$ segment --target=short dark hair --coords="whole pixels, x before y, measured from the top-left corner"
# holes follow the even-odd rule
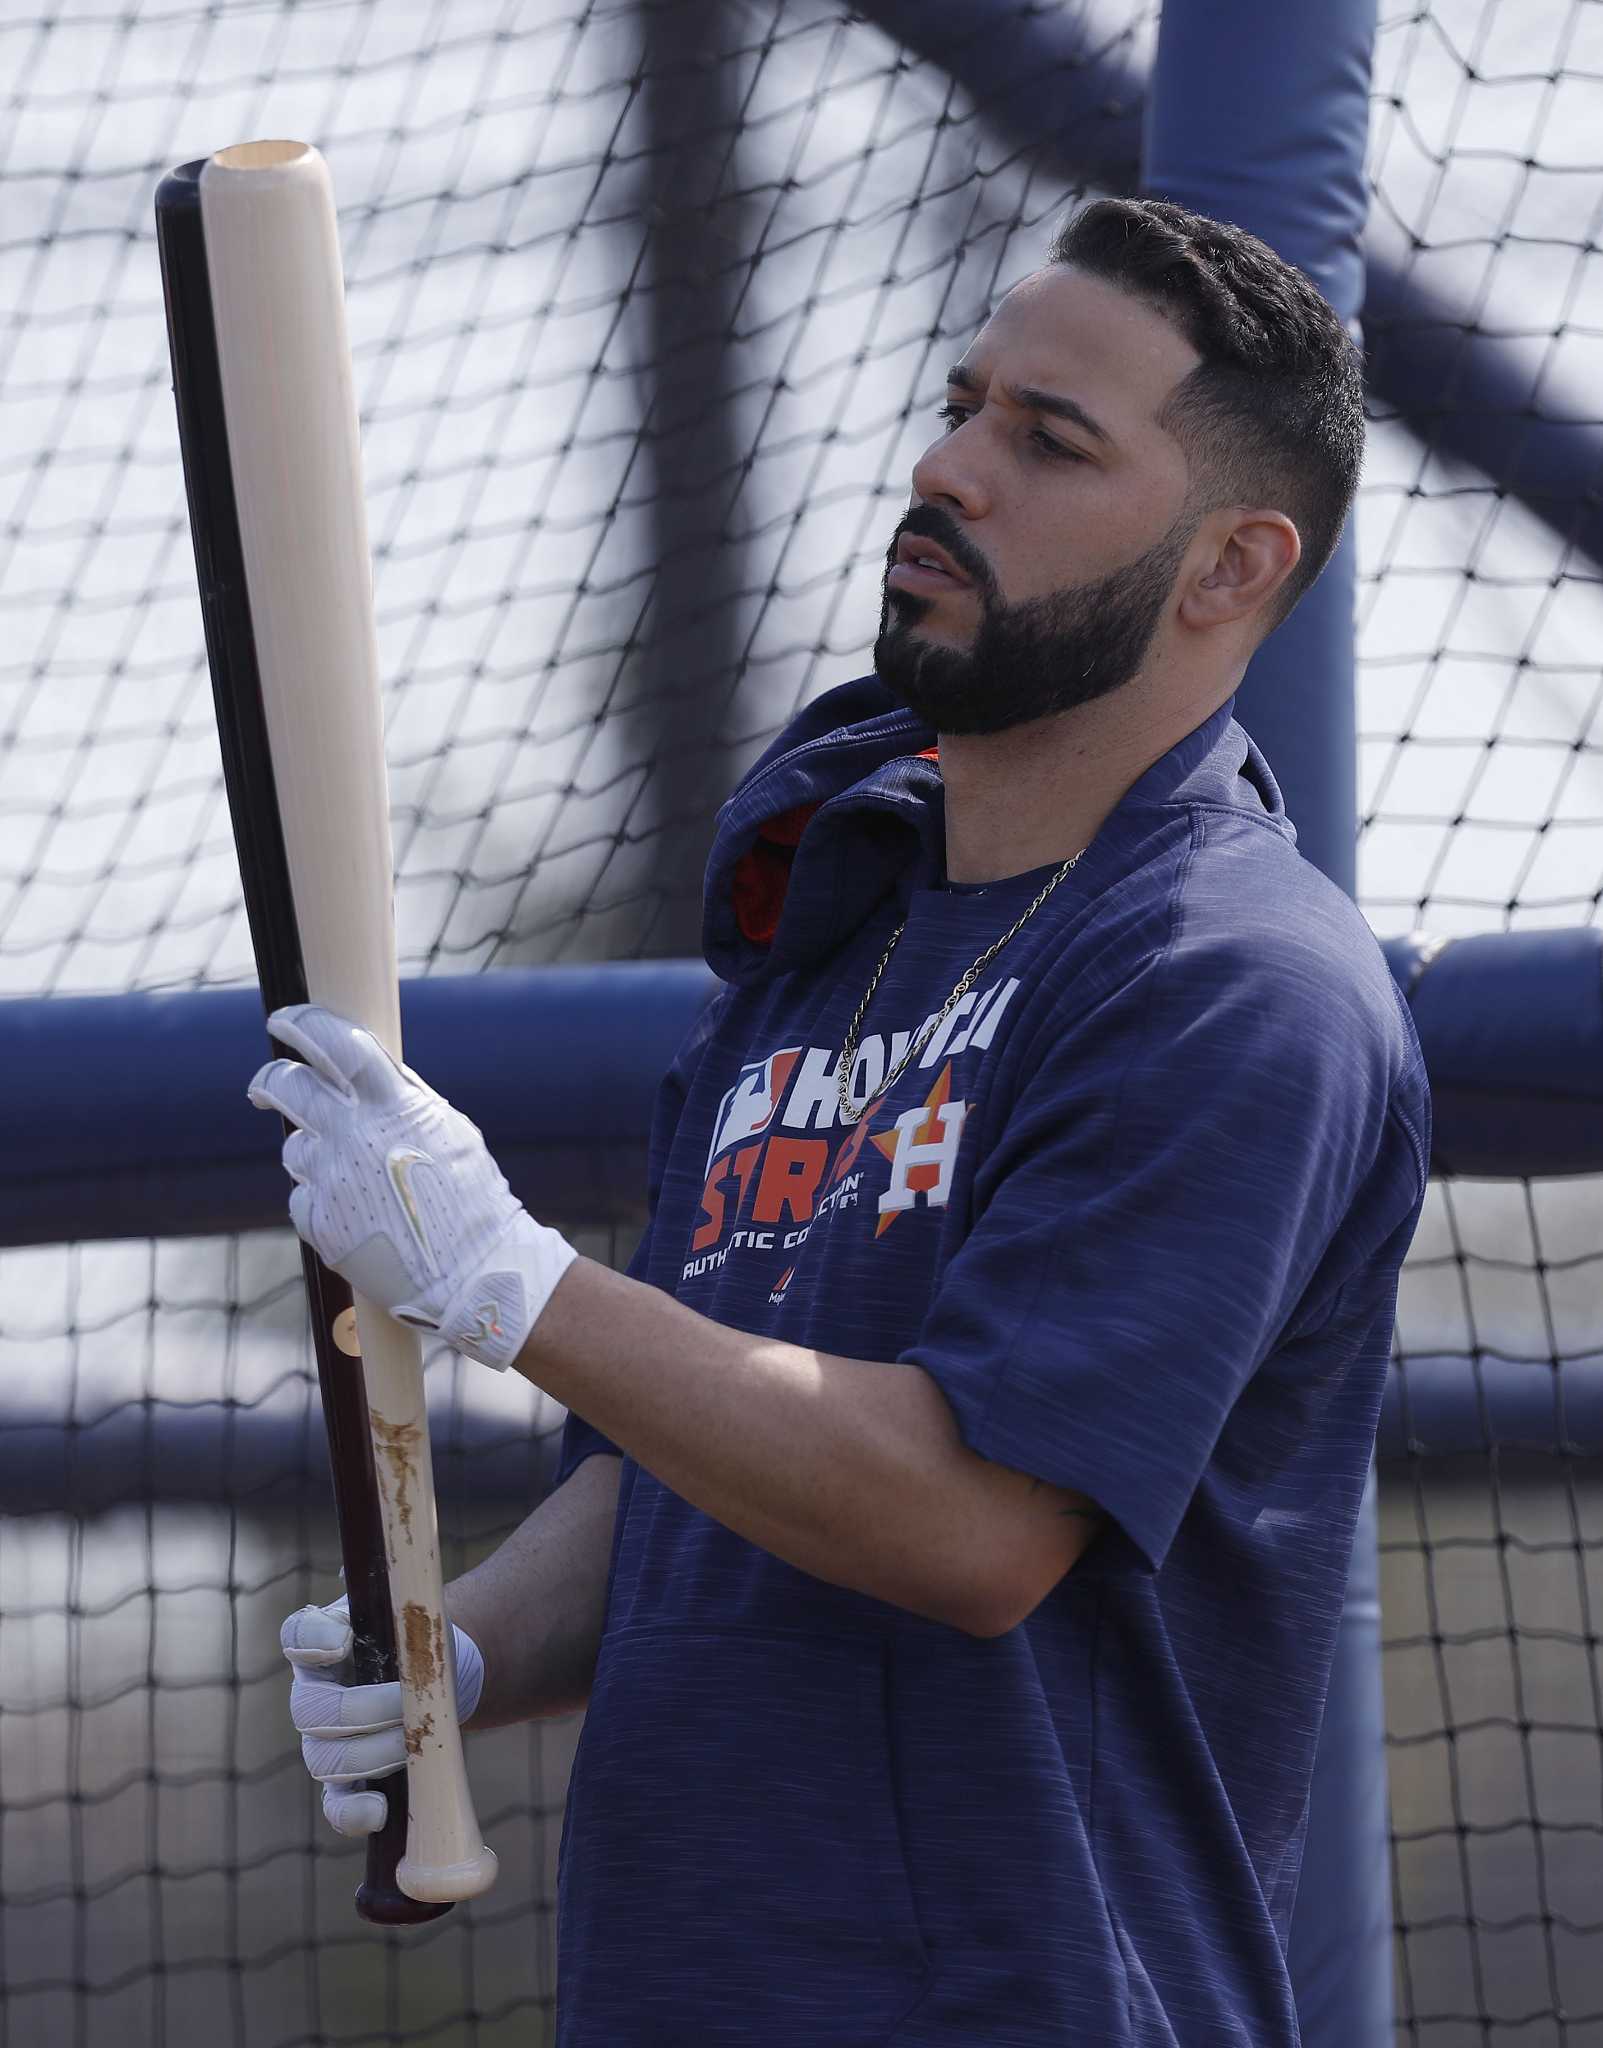
[[[1361,358],[1335,311],[1307,276],[1249,232],[1161,200],[1116,198],[1096,201],[1071,218],[1053,240],[1048,259],[1094,275],[1146,301],[1180,331],[1203,358],[1168,398],[1159,420],[1184,446],[1207,507],[1236,502],[1270,505],[1293,520],[1302,542],[1301,559],[1277,597],[1272,624],[1279,624],[1318,575],[1336,546],[1356,490],[1365,435]]]

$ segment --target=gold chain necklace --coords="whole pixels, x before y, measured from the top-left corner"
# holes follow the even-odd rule
[[[860,1030],[877,986],[906,927],[906,920],[899,924],[884,951],[847,1030],[837,1071],[840,1120],[849,1127],[859,1121],[874,1101],[883,1098],[930,1041],[987,966],[1017,934],[1085,854],[1085,847],[1057,869],[1015,923],[977,958],[959,980],[939,1012],[916,1037],[893,1069],[860,1109],[853,1109],[849,1093],[850,1074],[856,1058]]]

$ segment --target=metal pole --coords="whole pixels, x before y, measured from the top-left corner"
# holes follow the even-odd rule
[[[1247,227],[1308,273],[1355,330],[1364,292],[1365,151],[1376,0],[1327,0],[1319,9],[1266,9],[1247,0],[1167,0],[1148,102],[1142,183],[1151,192]],[[1348,2048],[1392,2039],[1391,1915],[1374,1487],[1371,1480],[1360,1515],[1315,1770],[1301,1882],[1291,1926],[1289,1960],[1305,2048]],[[1313,591],[1258,652],[1237,699],[1237,717],[1263,748],[1282,786],[1303,854],[1352,894],[1357,826],[1353,545],[1350,532]]]
[[[1368,384],[1373,396],[1402,419],[1434,450],[1472,465],[1592,561],[1603,561],[1603,431],[1586,390],[1566,388],[1544,362],[1551,349],[1539,338],[1490,334],[1470,311],[1446,301],[1389,252],[1369,252],[1363,312],[1369,349]],[[1137,177],[1136,126],[1149,82],[1131,61],[1125,40],[1091,45],[1079,10],[997,6],[997,0],[862,0],[860,11],[909,51],[951,71],[971,94],[990,128],[1019,147],[1037,149],[1067,183],[1131,192]],[[1266,49],[1279,50],[1281,31],[1311,38],[1327,21],[1327,8],[1291,5],[1265,11]],[[1230,109],[1247,104],[1216,66],[1206,74]],[[1269,79],[1268,61],[1245,52],[1238,81]],[[1328,13],[1338,50],[1345,42],[1346,0]],[[1222,111],[1215,128],[1230,133]]]
[[[650,815],[630,827],[651,834],[653,868],[662,895],[643,949],[656,956],[700,955],[702,878],[715,810],[726,794],[730,769],[725,714],[739,676],[739,559],[724,530],[743,455],[733,384],[733,330],[750,239],[731,159],[740,117],[738,70],[723,0],[648,1],[641,9],[647,239],[645,274],[649,399],[645,431],[651,456],[654,596],[640,628],[639,756],[651,763]]]

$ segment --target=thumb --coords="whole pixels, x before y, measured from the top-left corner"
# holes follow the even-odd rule
[[[325,1669],[343,1662],[350,1654],[353,1638],[348,1616],[348,1601],[342,1597],[327,1607],[305,1606],[287,1618],[281,1628],[281,1649],[288,1660],[298,1669]]]
[[[377,1832],[385,1824],[388,1808],[385,1794],[358,1781],[349,1785],[326,1784],[323,1789],[322,1806],[326,1820],[342,1836],[363,1837]]]

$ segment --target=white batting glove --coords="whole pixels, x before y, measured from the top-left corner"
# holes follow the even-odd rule
[[[345,1596],[328,1607],[307,1606],[288,1617],[281,1628],[281,1646],[294,1671],[289,1704],[308,1772],[321,1783],[323,1815],[339,1834],[360,1837],[380,1830],[387,1816],[387,1796],[371,1784],[404,1768],[405,1746],[399,1681],[358,1686],[334,1674],[349,1662],[353,1638]],[[466,1721],[478,1705],[484,1681],[484,1660],[475,1642],[464,1630],[452,1624],[452,1665],[459,1719]]]
[[[456,1351],[503,1370],[518,1354],[575,1253],[559,1233],[537,1223],[513,1196],[477,1128],[359,1026],[310,1003],[276,1010],[267,1020],[270,1034],[302,1055],[306,1064],[281,1059],[264,1064],[249,1085],[248,1098],[258,1108],[275,1110],[299,1126],[283,1144],[283,1164],[296,1184],[288,1204],[296,1231],[361,1294],[404,1322],[439,1333]]]

